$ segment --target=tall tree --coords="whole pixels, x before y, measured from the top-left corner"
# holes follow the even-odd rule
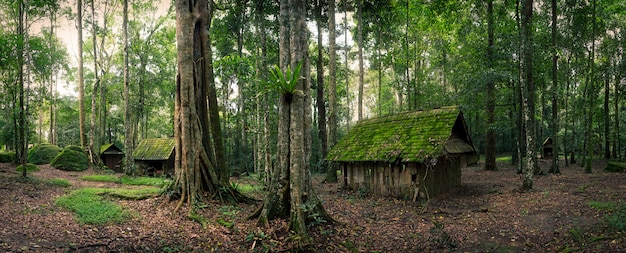
[[[337,86],[337,64],[336,41],[336,24],[335,13],[336,5],[335,0],[328,0],[328,12],[329,46],[329,73],[328,96],[328,107],[329,111],[328,122],[328,147],[331,148],[337,143],[338,115]],[[334,164],[331,163],[327,165],[327,173],[326,180],[329,182],[337,182],[337,172]]]
[[[485,170],[497,170],[496,163],[496,149],[495,122],[495,81],[493,76],[494,74],[494,23],[493,4],[493,0],[487,0],[487,27],[488,33],[486,55],[486,61],[491,77],[487,77],[486,88],[486,115],[487,119],[486,126]]]
[[[552,87],[551,85],[552,93],[552,111],[551,128],[553,144],[553,148],[552,163],[549,172],[550,173],[560,174],[560,171],[558,163],[559,144],[558,131],[558,123],[559,119],[558,112],[559,109],[558,104],[559,85],[558,84],[558,69],[557,32],[557,0],[551,0],[551,40],[552,64],[551,73]]]
[[[589,54],[588,67],[588,74],[585,82],[588,106],[587,117],[585,124],[586,131],[585,132],[586,154],[584,168],[585,173],[592,173],[592,163],[594,147],[595,147],[593,135],[594,135],[593,131],[594,109],[595,105],[596,93],[595,85],[596,81],[595,74],[595,58],[596,32],[596,0],[592,0],[592,25],[591,46]]]
[[[529,190],[533,188],[533,180],[534,168],[536,167],[535,134],[535,88],[533,78],[533,65],[532,57],[533,53],[532,46],[532,32],[533,0],[523,0],[521,15],[521,55],[522,59],[521,64],[520,84],[522,96],[522,108],[524,121],[526,130],[524,136],[526,143],[526,149],[525,160],[522,165],[524,173],[522,189]]]
[[[327,141],[326,120],[326,113],[324,85],[324,61],[323,38],[322,34],[323,30],[323,6],[326,2],[323,0],[317,0],[315,7],[315,14],[317,33],[317,48],[316,71],[316,101],[318,117],[318,136],[321,146],[321,156],[323,160],[326,157],[328,145]]]
[[[364,82],[364,68],[363,49],[364,45],[363,44],[363,0],[357,0],[358,4],[357,5],[357,11],[358,25],[357,30],[358,52],[359,69],[358,96],[358,104],[357,108],[358,112],[358,120],[361,120],[363,117],[363,104]]]
[[[309,159],[311,150],[309,134],[311,126],[310,119],[310,93],[309,80],[308,42],[306,24],[305,0],[281,0],[279,17],[280,29],[280,64],[284,71],[276,68],[273,72],[275,85],[279,87],[281,94],[279,106],[279,129],[278,152],[279,166],[273,173],[271,182],[263,204],[252,217],[258,217],[258,225],[267,226],[269,219],[289,217],[289,227],[296,235],[295,247],[301,247],[309,243],[309,238],[306,228],[307,218],[314,214],[327,221],[332,221],[314,191],[311,183]]]
[[[208,31],[210,27],[213,11],[213,3],[206,0],[192,1],[176,0],[176,21],[177,57],[178,69],[176,87],[174,133],[175,143],[175,176],[174,181],[170,186],[170,191],[179,192],[180,198],[175,210],[179,209],[185,202],[189,208],[189,215],[193,214],[193,204],[202,200],[206,194],[216,198],[237,202],[250,200],[241,194],[229,184],[229,172],[223,146],[214,80],[211,51]]]
[[[124,143],[126,154],[131,154],[133,154],[134,148],[134,135],[132,130],[133,128],[131,110],[129,65],[128,30],[128,0],[123,0],[123,47],[124,60],[123,72],[124,94]],[[127,155],[125,158],[125,173],[128,175],[135,175],[134,160],[131,155]]]
[[[77,19],[78,41],[78,89],[79,117],[79,127],[80,145],[84,147],[86,146],[85,120],[84,91],[84,74],[83,51],[83,5],[82,0],[77,0]]]

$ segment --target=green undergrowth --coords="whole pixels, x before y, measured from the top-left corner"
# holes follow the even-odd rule
[[[594,209],[607,212],[604,217],[604,221],[607,223],[608,227],[615,231],[622,232],[626,231],[626,204],[622,202],[611,202],[592,201],[587,204]]]
[[[40,170],[38,166],[32,163],[28,163],[27,162],[26,167],[27,172],[33,172],[38,171]],[[23,171],[23,165],[19,165],[16,169],[18,171]]]
[[[79,178],[84,181],[103,182],[109,182],[118,183],[126,185],[136,185],[153,186],[160,187],[166,184],[168,180],[163,178],[147,177],[131,177],[125,176],[119,177],[115,175],[103,174],[98,174],[94,175],[86,175]]]
[[[89,224],[97,224],[122,223],[131,217],[131,213],[123,209],[119,205],[111,200],[115,198],[120,199],[126,199],[137,200],[157,196],[159,193],[159,189],[155,187],[145,187],[137,189],[111,188],[80,188],[56,199],[55,204],[73,212],[80,223]]]
[[[46,182],[47,183],[51,185],[62,187],[67,187],[71,186],[71,184],[68,180],[61,178],[50,178],[52,179],[47,179]]]

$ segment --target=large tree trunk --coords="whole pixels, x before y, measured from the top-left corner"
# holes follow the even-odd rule
[[[269,218],[289,218],[289,229],[296,234],[294,242],[295,246],[299,248],[309,243],[309,238],[306,228],[307,218],[316,213],[323,219],[331,221],[330,217],[325,211],[320,201],[313,190],[311,182],[309,160],[311,151],[309,134],[311,126],[310,109],[309,66],[307,51],[308,45],[306,23],[305,0],[282,0],[279,21],[281,25],[280,42],[280,49],[281,67],[287,66],[287,56],[289,56],[291,68],[295,70],[297,65],[302,65],[302,71],[298,73],[296,89],[292,91],[282,91],[279,108],[279,135],[278,145],[279,169],[273,173],[270,186],[263,205],[251,217],[258,217],[258,224],[267,226]],[[291,27],[283,27],[290,23]],[[284,37],[289,36],[289,41]]]
[[[326,112],[324,88],[324,57],[323,53],[322,24],[323,19],[322,14],[323,1],[318,0],[315,7],[316,15],[317,39],[317,51],[316,72],[317,86],[316,101],[318,116],[318,135],[321,145],[321,160],[325,159],[327,152],[328,143],[327,142],[326,119]],[[330,10],[328,14],[331,14]]]
[[[487,118],[486,127],[485,162],[485,170],[497,170],[496,163],[496,149],[495,122],[495,83],[492,77],[487,79],[486,88],[486,114]],[[494,57],[494,26],[493,5],[493,1],[489,0],[487,3],[488,36],[488,43],[486,52],[487,64],[489,66],[489,70],[492,71],[494,64],[493,65]],[[489,74],[493,76],[493,73]]]
[[[523,115],[526,129],[525,133],[526,145],[526,161],[522,164],[524,173],[522,189],[530,191],[533,187],[533,176],[536,165],[535,138],[535,90],[533,81],[532,64],[532,30],[533,0],[524,0],[522,7],[522,18],[521,22],[522,32],[522,49],[522,69],[520,86],[522,91],[522,101]]]
[[[224,153],[217,101],[213,78],[211,51],[207,32],[212,16],[207,0],[193,1],[177,0],[176,5],[176,28],[178,73],[176,88],[174,137],[176,142],[175,175],[175,182],[169,186],[171,191],[180,192],[180,198],[175,210],[179,209],[185,202],[189,208],[190,215],[193,211],[192,204],[196,201],[202,201],[205,193],[222,200],[237,202],[250,200],[232,188],[229,182],[227,162]]]
[[[97,100],[99,93],[100,80],[98,74],[98,70],[97,43],[97,37],[96,33],[97,29],[97,24],[95,12],[95,1],[91,0],[92,24],[92,38],[93,48],[92,46],[93,53],[94,75],[94,81],[93,88],[91,96],[91,113],[90,120],[89,143],[89,147],[88,151],[90,160],[89,166],[92,168],[96,168],[100,166],[101,162],[99,152],[101,144],[100,140],[101,140],[100,128],[96,127],[96,116],[98,115]]]

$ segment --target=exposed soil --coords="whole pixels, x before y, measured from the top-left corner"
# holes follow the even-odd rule
[[[432,199],[426,204],[373,196],[360,192],[340,190],[337,184],[321,183],[314,175],[314,183],[327,211],[339,223],[335,224],[322,223],[309,229],[314,242],[305,249],[312,252],[432,252],[450,251],[467,252],[626,252],[626,240],[622,232],[613,231],[604,218],[609,212],[592,208],[588,202],[595,201],[621,203],[626,196],[626,174],[603,172],[604,162],[594,164],[593,174],[585,174],[579,164],[561,168],[562,175],[535,176],[533,191],[520,192],[521,178],[510,165],[499,164],[499,171],[483,171],[480,166],[463,169],[463,184],[457,191]],[[256,207],[252,205],[229,206],[215,202],[210,203],[199,213],[211,221],[206,228],[187,218],[185,209],[172,214],[175,203],[168,203],[159,198],[138,201],[114,200],[134,214],[132,219],[121,224],[89,225],[77,223],[72,213],[53,204],[56,198],[80,187],[127,187],[112,183],[85,182],[77,178],[90,172],[66,172],[43,166],[28,179],[21,178],[13,164],[0,164],[0,252],[245,252],[290,251],[292,246],[291,237],[285,230],[286,220],[271,221],[271,228],[264,229],[256,228],[254,220],[246,220]],[[65,188],[43,183],[46,178],[65,178],[73,184],[70,188]],[[547,162],[541,164],[547,170]]]

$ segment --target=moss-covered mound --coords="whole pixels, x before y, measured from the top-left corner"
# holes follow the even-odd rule
[[[51,166],[57,169],[68,171],[83,171],[87,169],[89,161],[87,156],[83,150],[80,146],[77,151],[76,146],[68,146],[51,161]]]
[[[63,149],[55,145],[51,144],[38,144],[33,147],[29,150],[28,157],[29,162],[35,164],[47,164],[51,162]]]
[[[74,145],[69,145],[64,148],[65,149],[67,149],[76,151],[86,153],[86,149],[80,146]]]
[[[613,161],[609,161],[606,166],[605,171],[612,172],[625,172],[626,170],[626,162]]]
[[[16,156],[15,152],[9,151],[0,151],[0,163],[6,163],[15,162],[16,158]]]
[[[28,163],[26,164],[27,172],[30,172],[39,171],[39,167],[36,165],[32,163]],[[23,169],[23,165],[19,165],[16,169],[16,170],[21,172]]]

